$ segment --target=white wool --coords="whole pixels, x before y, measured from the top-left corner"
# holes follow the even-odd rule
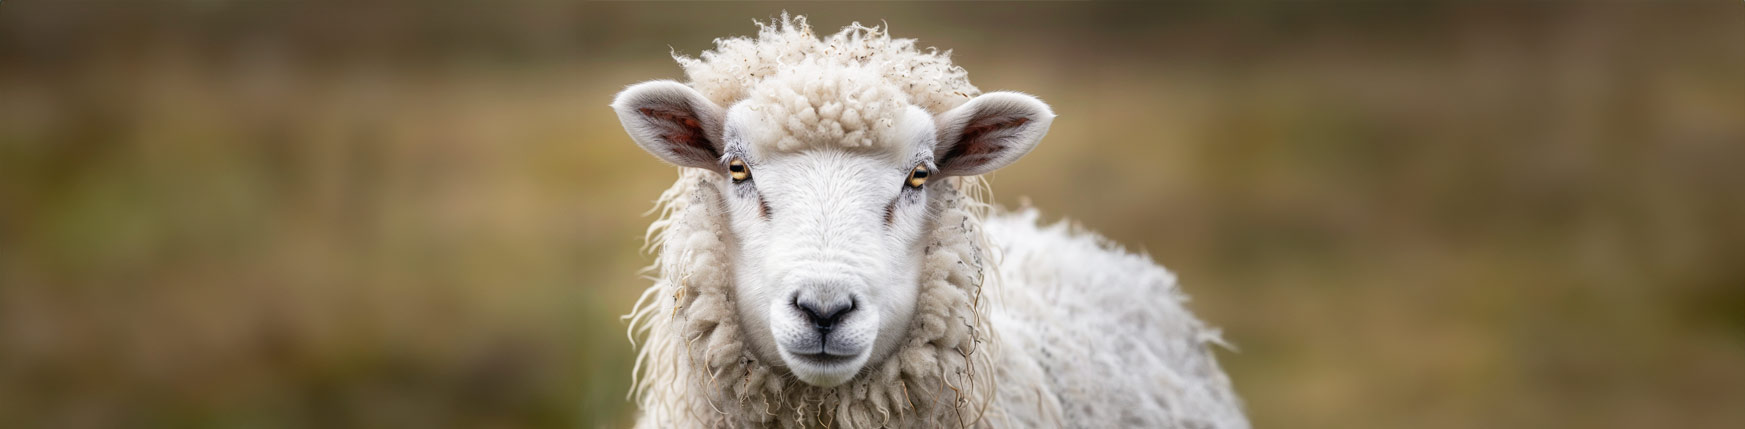
[[[687,168],[678,182],[661,197],[662,218],[651,226],[651,243],[657,250],[658,282],[647,290],[632,315],[632,332],[645,339],[637,363],[639,403],[643,411],[638,427],[1089,427],[1248,428],[1230,383],[1210,350],[1222,340],[1184,307],[1185,299],[1172,273],[1142,256],[1130,253],[1093,234],[1073,231],[1064,222],[1040,228],[1035,209],[989,217],[975,195],[983,191],[978,180],[954,178],[935,188],[929,202],[942,213],[930,238],[916,315],[901,349],[842,387],[816,388],[797,381],[777,362],[763,362],[745,344],[735,312],[724,221],[713,173]]]
[[[1230,384],[1211,353],[1219,335],[1188,312],[1174,275],[1143,256],[1131,254],[1094,235],[1059,225],[1039,227],[1035,210],[989,216],[979,177],[950,177],[927,185],[931,230],[924,232],[925,254],[913,316],[902,343],[887,359],[869,363],[854,380],[826,389],[800,382],[779,362],[762,361],[747,344],[737,311],[729,229],[717,173],[684,167],[677,182],[659,199],[660,218],[651,225],[649,245],[657,253],[654,282],[631,313],[631,338],[640,338],[635,395],[643,413],[637,427],[1089,427],[1248,428]],[[773,150],[785,151],[826,144],[854,147],[885,145],[903,139],[884,138],[901,105],[912,104],[938,115],[979,93],[943,53],[917,51],[909,39],[892,39],[881,30],[853,25],[834,35],[818,40],[803,20],[786,17],[763,27],[757,38],[722,39],[699,59],[679,57],[696,88],[721,107],[741,103],[778,128]]]
[[[873,147],[907,142],[891,133],[907,105],[915,105],[934,115],[964,103],[981,92],[968,82],[966,71],[950,63],[950,51],[916,49],[914,39],[893,38],[880,27],[865,27],[855,23],[828,37],[816,37],[804,17],[789,17],[785,12],[780,20],[758,24],[761,28],[756,38],[745,37],[716,39],[716,49],[703,52],[698,59],[674,54],[691,80],[691,86],[723,108],[745,101],[754,111],[754,122],[778,126],[760,127],[749,141],[773,145],[772,151],[792,151],[816,146]]]
[[[1209,345],[1222,343],[1217,331],[1204,325],[1183,306],[1187,299],[1177,285],[1174,274],[1143,256],[1130,253],[1099,236],[1070,228],[1065,221],[1046,227],[1037,226],[1038,211],[1030,209],[991,217],[985,223],[986,234],[1001,256],[997,306],[991,313],[995,331],[1003,342],[998,363],[1001,387],[996,409],[1003,411],[1021,404],[1044,404],[1038,413],[1012,412],[1013,422],[1000,427],[1049,427],[1056,426],[1179,428],[1240,428],[1248,426],[1229,381],[1217,363]]]

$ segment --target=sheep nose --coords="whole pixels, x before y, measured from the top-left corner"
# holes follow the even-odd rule
[[[797,294],[792,304],[803,313],[814,328],[821,332],[828,333],[855,309],[856,305],[853,299],[845,297],[826,302],[810,299],[801,299]]]

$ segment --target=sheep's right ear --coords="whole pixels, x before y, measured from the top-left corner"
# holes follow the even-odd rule
[[[677,166],[701,168],[724,172],[721,162],[723,146],[721,137],[723,124],[724,110],[687,85],[667,80],[640,83],[629,87],[617,96],[612,104],[625,130],[640,147],[659,158]]]

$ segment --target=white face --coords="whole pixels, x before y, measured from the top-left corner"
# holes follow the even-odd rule
[[[932,227],[928,190],[946,176],[980,174],[1008,164],[1031,149],[1042,137],[1053,117],[1045,105],[1029,96],[1012,93],[989,93],[936,117],[911,106],[894,122],[888,141],[868,147],[847,148],[823,143],[796,150],[776,151],[773,142],[747,141],[753,136],[770,136],[770,124],[759,123],[744,103],[722,110],[682,84],[658,81],[636,85],[621,93],[614,105],[629,134],[650,153],[677,165],[714,170],[731,233],[732,269],[739,316],[748,346],[763,359],[782,362],[798,380],[827,388],[849,381],[866,366],[883,360],[901,345],[916,304],[925,237]]]
[[[741,317],[753,347],[783,361],[802,381],[828,387],[851,379],[868,361],[885,357],[896,348],[908,326],[918,288],[922,235],[928,223],[927,184],[933,171],[934,125],[931,116],[914,107],[897,125],[902,140],[883,148],[854,150],[826,146],[794,152],[760,151],[758,143],[741,141],[741,128],[761,126],[739,120],[744,106],[737,106],[727,114],[724,161],[729,171],[729,180],[720,181],[733,234],[735,291]]]

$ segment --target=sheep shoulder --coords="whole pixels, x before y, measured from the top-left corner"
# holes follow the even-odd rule
[[[1217,331],[1197,319],[1184,305],[1187,299],[1178,286],[1175,275],[1146,256],[1129,252],[1101,237],[1063,222],[1041,226],[1035,209],[993,215],[984,223],[988,238],[998,254],[1002,287],[996,293],[991,319],[1000,342],[999,413],[991,417],[1002,426],[1031,427],[1060,426],[1188,428],[1248,428],[1230,382],[1213,357],[1213,346],[1223,344]]]

